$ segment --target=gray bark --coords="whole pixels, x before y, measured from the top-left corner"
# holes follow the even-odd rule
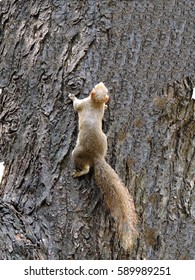
[[[0,160],[5,162],[5,172],[0,188],[0,259],[195,259],[195,196],[194,191],[195,171],[195,124],[194,119],[195,101],[191,99],[194,82],[194,23],[195,9],[193,0],[121,1],[66,1],[58,0],[12,1],[2,0],[0,4],[0,87],[2,91],[0,98]],[[114,223],[94,181],[92,172],[83,178],[77,179],[72,178],[71,152],[76,142],[77,126],[77,118],[67,94],[72,93],[81,98],[86,97],[95,84],[101,81],[105,82],[110,91],[110,101],[103,125],[108,137],[108,161],[120,176],[133,195],[139,219],[139,237],[132,251],[126,252],[121,249],[114,228]]]

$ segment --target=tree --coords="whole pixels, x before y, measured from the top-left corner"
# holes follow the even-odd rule
[[[5,170],[1,185],[0,214],[0,259],[174,259],[191,259],[195,257],[194,212],[194,176],[195,162],[194,137],[195,133],[194,110],[195,102],[191,99],[194,82],[193,56],[194,52],[193,36],[194,28],[194,1],[124,1],[67,1],[56,0],[14,1],[2,0],[0,4],[0,87],[2,91],[0,98],[1,110],[0,115],[1,139],[0,160],[5,162]],[[109,87],[111,97],[103,126],[108,138],[108,161],[113,166],[133,195],[139,219],[139,237],[132,251],[126,252],[120,247],[110,214],[104,203],[93,178],[93,172],[81,179],[72,179],[71,152],[75,145],[77,130],[77,117],[68,98],[68,93],[73,93],[81,98],[87,96],[95,84],[102,81]]]

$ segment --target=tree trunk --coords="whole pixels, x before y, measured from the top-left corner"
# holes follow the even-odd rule
[[[194,70],[193,65],[194,45],[193,41],[195,8],[193,0],[121,1],[69,1],[55,0],[51,1],[3,0],[0,4],[0,87],[2,91],[0,98],[0,161],[5,161],[5,169],[0,189],[0,259],[195,259],[195,196],[194,191],[195,171],[195,101],[191,99],[194,81]],[[125,252],[120,246],[114,227],[114,223],[94,181],[93,172],[82,178],[74,180],[71,176],[72,169],[71,152],[75,146],[77,131],[77,117],[68,98],[69,92],[80,98],[86,97],[94,86],[102,80],[110,91],[110,100],[103,127],[108,137],[108,154],[107,159],[129,189],[134,199],[139,220],[138,230],[139,236],[132,251]]]

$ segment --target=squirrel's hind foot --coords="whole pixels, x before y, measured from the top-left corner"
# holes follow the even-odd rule
[[[72,175],[74,178],[82,176],[88,173],[90,168],[90,167],[91,166],[87,165],[81,170],[74,170],[72,173]]]

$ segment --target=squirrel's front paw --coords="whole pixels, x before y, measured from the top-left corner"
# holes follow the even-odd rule
[[[68,97],[73,101],[74,101],[76,97],[75,96],[74,94],[69,94]]]

